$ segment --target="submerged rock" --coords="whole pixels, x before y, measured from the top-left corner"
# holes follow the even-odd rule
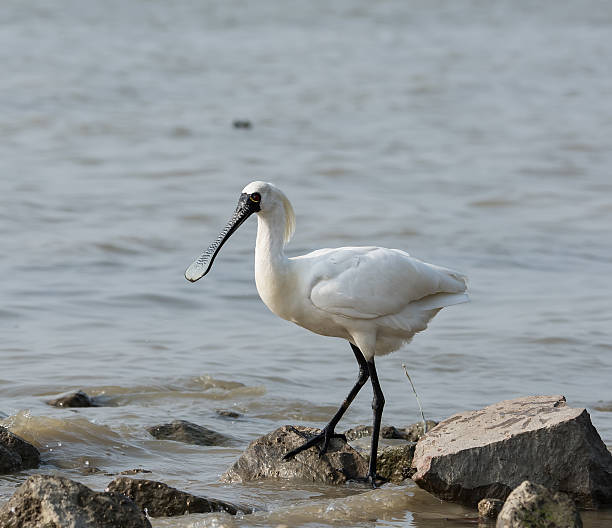
[[[490,498],[486,498],[479,501],[478,508],[479,518],[485,520],[492,519],[496,519],[500,512],[505,502],[499,499]]]
[[[47,404],[53,406],[62,408],[85,407],[95,407],[99,405],[89,396],[84,392],[80,390],[62,395],[54,399],[46,401]]]
[[[0,426],[0,474],[16,472],[26,469],[38,468],[40,462],[40,453],[35,447],[18,436],[14,434],[4,427]]]
[[[151,528],[150,522],[136,504],[123,495],[116,493],[96,492],[81,484],[66,478],[46,475],[36,475],[28,478],[26,482],[20,486],[10,500],[0,508],[0,525],[4,528],[29,528],[34,527],[57,528]]]
[[[563,396],[533,396],[504,401],[477,411],[459,413],[442,422],[418,442],[413,462],[416,472],[413,478],[418,485],[442,499],[459,502],[474,506],[484,497],[505,499],[515,487],[526,479],[569,494],[582,507],[595,507],[612,502],[612,455],[606,448],[594,427],[586,410],[568,407]]]
[[[217,409],[216,412],[218,416],[235,419],[239,418],[243,415],[242,414],[231,410]]]
[[[300,480],[330,484],[341,484],[349,480],[365,477],[368,469],[366,460],[341,438],[332,438],[326,455],[320,456],[316,446],[301,452],[292,459],[286,461],[282,458],[286,453],[301,445],[310,438],[321,432],[319,429],[301,426],[286,425],[253,441],[242,455],[220,479],[226,482],[242,482],[263,479],[281,479]]]
[[[149,515],[154,517],[167,516],[175,516],[193,513],[226,512],[234,515],[240,511],[246,512],[233,504],[215,499],[196,496],[179,490],[160,482],[142,479],[132,479],[125,477],[119,477],[110,483],[106,489],[107,491],[119,493],[128,497],[143,510],[146,510]]]
[[[554,493],[546,487],[526,481],[511,492],[497,518],[496,528],[582,528],[582,522],[579,513],[573,500],[564,493]]]
[[[122,475],[133,475],[141,473],[153,473],[151,472],[153,471],[142,468],[136,468],[132,469],[126,470],[120,472],[119,474]]]
[[[150,434],[157,439],[172,440],[190,444],[206,446],[221,446],[231,444],[233,439],[222,434],[202,426],[183,420],[176,420],[170,423],[155,426],[146,429]]]

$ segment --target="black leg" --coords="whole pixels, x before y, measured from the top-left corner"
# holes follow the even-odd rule
[[[286,460],[322,441],[323,443],[319,451],[321,456],[326,452],[331,438],[345,436],[334,433],[335,427],[345,413],[356,396],[367,380],[370,375],[368,365],[364,357],[359,348],[351,343],[351,347],[356,358],[359,364],[359,372],[358,379],[338,410],[327,425],[323,429],[321,433],[315,436],[297,448],[285,454],[283,458]]]
[[[370,376],[374,394],[372,403],[373,415],[373,430],[371,444],[371,450],[368,477],[369,482],[375,487],[377,478],[376,471],[376,466],[378,445],[381,421],[385,400],[380,386],[374,361],[374,357],[367,361],[368,372]]]

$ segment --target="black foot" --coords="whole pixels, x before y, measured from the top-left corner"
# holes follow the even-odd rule
[[[336,433],[332,430],[324,428],[322,432],[309,439],[302,445],[290,451],[283,456],[283,460],[289,460],[299,453],[322,442],[322,446],[318,447],[320,457],[322,457],[327,451],[331,438],[341,438],[346,442],[347,440],[345,434]],[[296,429],[296,432],[305,438],[305,435]]]

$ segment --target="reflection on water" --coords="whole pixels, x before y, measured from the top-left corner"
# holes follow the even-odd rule
[[[211,275],[194,285],[186,282],[182,272],[230,216],[241,188],[252,179],[272,180],[292,199],[299,227],[287,253],[295,255],[321,247],[374,244],[405,249],[420,258],[464,271],[470,278],[472,304],[445,309],[408,348],[378,362],[386,402],[384,422],[398,426],[418,421],[420,412],[400,364],[407,364],[429,419],[525,394],[565,394],[570,405],[587,407],[605,443],[612,445],[609,381],[612,376],[609,274],[612,252],[608,239],[612,216],[611,150],[610,61],[611,5],[595,0],[579,4],[498,2],[491,6],[473,2],[310,2],[285,8],[277,3],[122,1],[103,6],[66,0],[60,5],[10,0],[4,4],[0,48],[3,78],[0,88],[0,270],[2,301],[0,308],[0,419],[43,450],[43,472],[58,471],[100,490],[120,471],[144,467],[148,476],[190,491],[256,505],[269,511],[231,520],[211,515],[153,522],[155,526],[264,526],[337,523],[358,526],[462,526],[473,512],[440,502],[415,488],[386,488],[369,494],[286,485],[225,486],[216,481],[252,439],[288,422],[319,425],[328,419],[354,382],[358,370],[347,343],[310,334],[271,315],[257,298],[253,277],[254,222],[247,222],[224,248]],[[173,419],[186,419],[234,437],[240,445],[226,448],[192,446],[150,438],[145,428]],[[82,388],[105,406],[78,410],[55,409],[43,403],[52,395]],[[371,421],[370,390],[363,390],[342,422],[347,427]],[[6,499],[25,475],[0,477],[0,500]],[[585,527],[606,526],[610,514],[587,512]],[[234,129],[234,119],[250,120],[251,129]],[[242,416],[229,420],[216,410],[237,410]]]

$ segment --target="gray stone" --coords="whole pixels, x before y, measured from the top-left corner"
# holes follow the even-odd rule
[[[26,469],[38,468],[40,462],[40,455],[38,450],[32,445],[0,425],[0,474],[16,472]]]
[[[119,474],[122,475],[133,475],[138,474],[153,473],[151,472],[153,471],[142,468],[136,468],[132,469],[126,470],[120,472]]]
[[[96,492],[81,484],[66,478],[46,475],[30,476],[17,490],[10,500],[0,508],[0,525],[4,528],[30,528],[35,527],[48,528],[151,528],[149,521],[136,504],[122,494],[103,492]]]
[[[155,438],[160,439],[177,441],[189,444],[208,446],[222,446],[232,444],[232,438],[202,426],[183,420],[176,420],[172,422],[147,428],[147,431]]]
[[[109,484],[106,491],[119,493],[128,497],[142,509],[147,511],[150,516],[155,517],[165,516],[167,517],[195,513],[224,512],[234,515],[239,511],[248,512],[230,503],[214,499],[197,496],[184,492],[160,482],[142,479],[132,479],[125,477],[119,477]]]
[[[316,446],[301,452],[292,459],[286,461],[282,458],[286,453],[301,445],[307,440],[322,431],[310,427],[286,425],[252,442],[244,453],[221,478],[223,482],[241,482],[264,479],[281,479],[298,480],[331,484],[341,484],[351,479],[364,478],[368,469],[366,460],[340,437],[331,439],[327,453],[321,457]]]
[[[418,422],[398,429],[399,437],[411,442],[417,442],[424,434],[424,427],[423,422]],[[431,420],[427,420],[426,423],[428,432],[438,425],[438,422]]]
[[[377,456],[377,475],[385,480],[398,484],[413,475],[414,470],[411,466],[416,443],[393,438],[381,438],[379,442]],[[355,439],[349,442],[350,446],[359,452],[369,465],[370,454],[371,436],[366,436]]]
[[[484,519],[496,519],[500,512],[504,504],[503,500],[492,498],[485,498],[480,500],[478,504],[478,508],[479,518]]]
[[[565,494],[559,492],[555,493],[543,486],[525,481],[509,495],[497,519],[496,528],[582,528],[582,522],[578,511],[573,500]]]
[[[386,425],[381,427],[380,438],[391,439],[400,439],[412,442],[417,442],[420,437],[423,436],[423,423],[419,422],[411,425],[400,428]],[[372,435],[373,427],[369,425],[359,425],[347,430],[343,433],[349,441]],[[428,419],[427,424],[428,432],[439,423]]]
[[[59,397],[45,402],[49,405],[62,408],[72,408],[76,407],[80,408],[85,407],[95,407],[99,405],[83,391],[79,390],[80,391],[73,392],[59,396]]]
[[[416,472],[412,478],[422,488],[445,500],[461,502],[473,506],[486,497],[504,500],[515,487],[527,479],[550,488],[568,493],[581,507],[598,507],[612,502],[612,458],[592,424],[587,410],[568,407],[563,396],[533,396],[503,401],[480,410],[460,413],[442,422],[418,442],[413,461]]]
[[[348,441],[355,440],[364,437],[371,437],[372,435],[373,427],[370,425],[359,425],[347,430],[343,433],[346,437]],[[382,426],[380,432],[380,438],[400,438],[398,430],[392,426]]]
[[[243,415],[242,414],[231,410],[217,409],[216,411],[217,415],[222,416],[220,417],[235,419],[239,418]]]

